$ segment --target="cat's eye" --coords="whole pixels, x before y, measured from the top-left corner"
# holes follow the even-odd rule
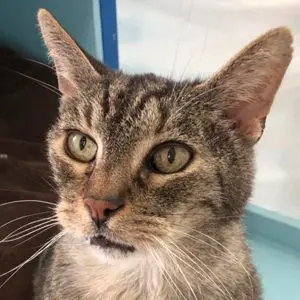
[[[87,163],[88,162],[92,161],[95,157],[97,150],[97,144],[88,136],[84,134],[77,131],[73,131],[68,134],[66,142],[67,153],[73,158],[79,161]]]
[[[149,161],[149,168],[155,172],[166,174],[169,174],[178,172],[184,169],[190,161],[192,157],[192,152],[188,147],[181,144],[172,142],[173,143],[167,143],[159,146],[154,150],[150,156]]]

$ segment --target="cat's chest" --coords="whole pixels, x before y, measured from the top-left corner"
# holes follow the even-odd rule
[[[159,285],[153,286],[153,280],[151,283],[150,281],[146,282],[145,280],[140,278],[135,280],[129,276],[128,278],[122,278],[122,280],[115,279],[115,281],[110,281],[110,277],[108,273],[106,278],[85,280],[80,282],[77,277],[76,286],[78,287],[73,291],[75,297],[79,294],[83,295],[85,300],[100,300],[104,299],[117,300],[163,300],[172,299],[166,296],[163,286],[163,282]]]
[[[156,265],[148,263],[145,261],[138,265],[125,268],[119,268],[119,266],[115,265],[108,266],[100,263],[93,263],[85,261],[84,265],[73,264],[73,270],[69,270],[70,277],[69,280],[72,281],[75,288],[74,293],[79,293],[83,295],[86,300],[106,299],[115,300],[160,300],[171,299],[165,297],[166,293],[165,292],[166,287],[163,276],[160,269]]]

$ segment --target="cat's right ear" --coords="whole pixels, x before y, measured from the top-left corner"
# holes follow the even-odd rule
[[[88,83],[94,82],[102,76],[94,68],[89,60],[80,48],[70,36],[59,24],[51,14],[46,9],[40,9],[38,12],[38,20],[43,39],[55,66],[56,72],[58,79],[59,89],[65,97],[72,97],[80,94],[80,90],[84,89]],[[104,65],[103,70],[104,72]]]

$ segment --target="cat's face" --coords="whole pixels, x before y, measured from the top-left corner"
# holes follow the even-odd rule
[[[218,116],[214,111],[204,107],[200,108],[208,95],[205,89],[199,91],[204,97],[193,103],[195,84],[177,84],[150,75],[128,76],[118,74],[108,82],[100,80],[87,91],[81,90],[81,97],[68,99],[62,104],[58,121],[49,134],[49,150],[50,158],[59,189],[60,201],[58,208],[58,216],[61,224],[67,229],[78,235],[89,237],[101,232],[111,239],[139,248],[144,248],[154,240],[154,236],[163,240],[168,238],[177,239],[176,231],[190,232],[191,228],[219,227],[233,216],[240,217],[245,202],[249,195],[252,176],[252,150],[241,140],[236,140],[228,128],[228,123],[217,124]],[[99,230],[92,220],[84,199],[90,197],[101,200],[116,196],[125,206],[107,220]],[[231,182],[235,182],[235,190],[228,190]],[[80,151],[80,143],[86,144]],[[91,161],[82,162],[83,157]]]
[[[57,210],[57,216],[63,228],[76,237],[86,239],[107,254],[116,255],[129,254],[136,251],[147,251],[153,247],[163,248],[165,243],[178,243],[198,229],[205,234],[213,234],[233,222],[239,222],[246,202],[250,195],[253,175],[253,146],[262,134],[266,117],[272,103],[273,98],[291,58],[291,34],[285,29],[274,30],[256,40],[218,73],[207,81],[183,82],[178,83],[152,75],[128,75],[107,70],[100,64],[91,63],[76,45],[46,11],[40,11],[39,19],[44,39],[56,66],[60,89],[63,94],[58,120],[48,135],[49,155],[60,198]]]

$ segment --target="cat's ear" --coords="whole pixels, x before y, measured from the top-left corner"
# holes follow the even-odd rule
[[[236,130],[254,143],[259,140],[263,132],[266,118],[270,110],[275,95],[280,85],[292,57],[292,45],[293,39],[290,31],[287,28],[281,27],[269,31],[256,39],[241,51],[232,59],[218,72],[214,75],[205,83],[208,89],[212,91],[212,105],[222,109],[223,113],[234,122]]]
[[[58,79],[59,88],[63,95],[71,97],[80,94],[80,90],[90,83],[101,76],[95,69],[87,57],[80,48],[64,29],[59,24],[49,12],[43,8],[38,11],[38,20],[43,39],[51,57],[54,63]]]

